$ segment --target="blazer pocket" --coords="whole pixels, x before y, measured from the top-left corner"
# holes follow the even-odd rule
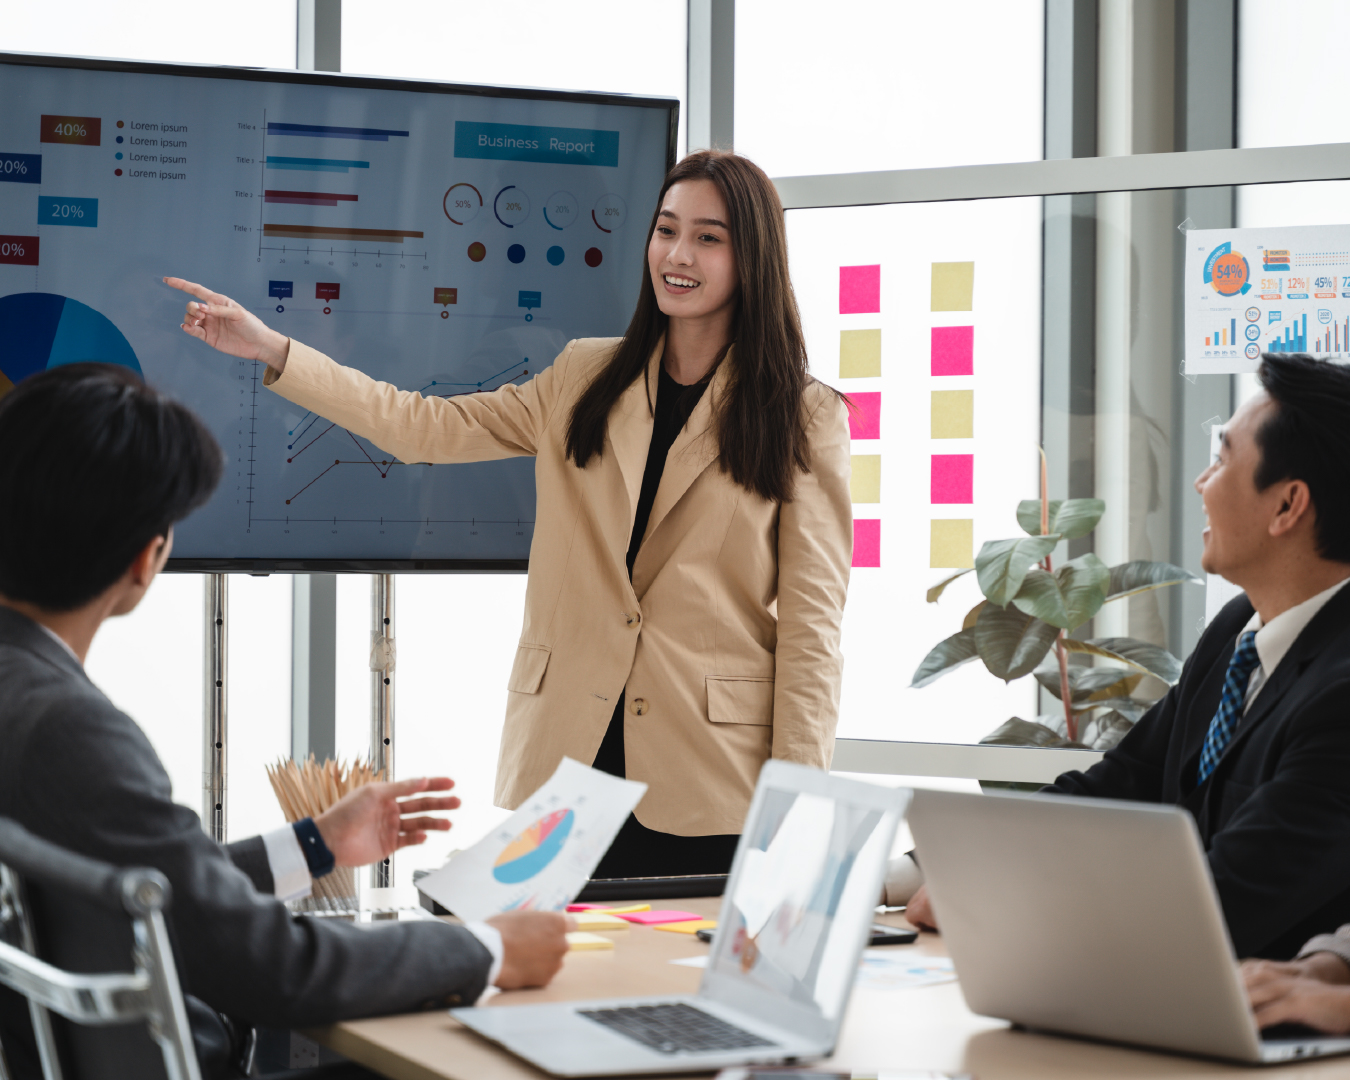
[[[706,677],[709,721],[722,723],[769,726],[773,724],[774,678],[738,677],[711,675]]]
[[[537,694],[549,662],[551,651],[550,647],[541,645],[519,645],[508,684],[508,691],[529,694]]]

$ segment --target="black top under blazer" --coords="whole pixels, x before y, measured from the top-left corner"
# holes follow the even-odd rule
[[[1217,768],[1204,784],[1197,784],[1199,756],[1209,725],[1218,708],[1227,667],[1239,635],[1255,611],[1245,595],[1232,601],[1211,622],[1184,667],[1180,680],[1101,761],[1084,772],[1065,772],[1047,792],[1173,804],[1187,808],[1196,820],[1237,955],[1289,960],[1311,936],[1350,922],[1350,587],[1343,588],[1317,613],[1270,676],[1239,725]],[[1142,916],[1165,920],[1167,911],[1148,911],[1149,882],[1138,883]]]
[[[16,820],[30,831],[62,847],[119,866],[154,867],[172,883],[172,902],[167,918],[183,990],[220,1013],[253,1024],[284,1028],[324,1024],[350,1018],[471,1004],[484,989],[492,958],[486,948],[465,928],[429,922],[403,922],[371,927],[294,916],[272,895],[273,883],[263,843],[258,837],[221,847],[203,832],[198,815],[171,800],[170,780],[143,732],[92,684],[78,662],[36,624],[11,609],[0,607],[0,815]],[[33,898],[40,931],[58,919],[66,926],[47,953],[50,960],[76,971],[129,970],[131,938],[122,918],[122,945],[108,947],[108,928],[92,908],[75,915],[61,896]],[[67,1048],[78,1076],[161,1076],[162,1058],[142,1027],[103,1029],[103,1036],[69,1025]],[[20,1077],[33,1046],[26,1005],[18,995],[0,986],[0,1041]],[[188,1002],[200,1053],[199,1008]],[[194,708],[184,706],[183,724],[195,724]],[[108,1037],[120,1043],[110,1060]]]

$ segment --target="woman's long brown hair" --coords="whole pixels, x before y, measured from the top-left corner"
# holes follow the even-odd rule
[[[730,337],[735,346],[727,389],[718,405],[720,467],[740,485],[772,502],[792,499],[796,471],[810,471],[803,394],[810,378],[799,312],[789,276],[784,212],[776,190],[766,174],[749,160],[728,152],[708,150],[687,155],[665,178],[647,234],[649,245],[666,192],[677,182],[707,179],[716,185],[728,208],[730,237],[740,278],[740,291]],[[645,377],[650,355],[667,329],[668,317],[659,309],[644,250],[642,281],[635,313],[614,354],[579,397],[570,417],[566,445],[567,456],[581,469],[603,452],[608,415],[621,395],[639,376]]]

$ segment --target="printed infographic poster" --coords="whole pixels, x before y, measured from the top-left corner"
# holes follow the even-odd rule
[[[531,458],[458,465],[401,463],[370,441],[294,406],[262,386],[263,366],[218,354],[178,329],[188,297],[161,284],[164,275],[197,281],[251,309],[272,327],[402,390],[448,399],[526,383],[550,365],[571,338],[621,335],[631,316],[643,267],[645,231],[666,165],[670,112],[664,107],[534,99],[281,81],[241,70],[237,77],[0,65],[0,288],[0,392],[38,370],[78,360],[97,359],[128,365],[199,412],[227,452],[228,471],[213,501],[179,526],[174,555],[185,559],[524,560],[533,534],[534,478]]]
[[[1255,372],[1262,352],[1298,352],[1330,357],[1350,352],[1350,224],[1277,228],[1193,230],[1186,233],[1185,302],[1185,369],[1187,374],[1219,374]]]

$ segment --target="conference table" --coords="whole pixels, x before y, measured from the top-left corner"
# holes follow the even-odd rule
[[[842,1072],[877,1073],[927,1070],[972,1076],[977,1080],[1075,1080],[1088,1076],[1118,1080],[1259,1077],[1263,1080],[1341,1080],[1350,1074],[1350,1059],[1326,1059],[1273,1068],[1260,1068],[1165,1054],[1012,1029],[1006,1022],[975,1015],[966,1007],[957,983],[855,990],[830,1067]],[[393,1080],[540,1080],[547,1075],[469,1031],[443,1011],[352,1021],[306,1031],[305,1035]],[[637,926],[607,934],[616,943],[613,950],[571,952],[551,985],[545,989],[494,993],[481,1007],[504,1008],[519,1004],[650,994],[684,994],[696,992],[702,971],[670,961],[706,954],[709,946],[688,935]],[[717,899],[651,901],[653,907],[677,908],[715,919],[721,902]],[[940,935],[923,934],[915,945],[886,947],[899,955],[946,956]],[[877,915],[877,922],[906,926],[900,914]]]

